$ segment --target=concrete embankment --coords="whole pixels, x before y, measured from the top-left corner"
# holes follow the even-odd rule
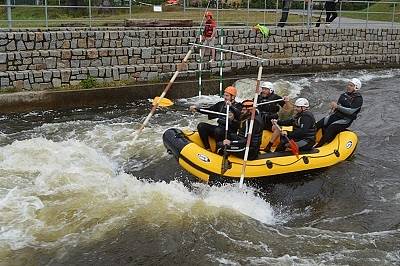
[[[90,28],[73,28],[69,29],[57,28],[44,31],[31,29],[16,31],[0,31],[0,84],[1,90],[13,88],[20,90],[43,90],[69,85],[78,86],[81,81],[91,77],[99,83],[125,81],[157,81],[168,80],[176,70],[177,64],[180,63],[190,49],[190,43],[196,42],[197,28]],[[400,29],[323,29],[319,28],[305,29],[293,28],[271,29],[271,35],[267,40],[263,40],[260,35],[248,28],[226,28],[218,30],[218,37],[223,36],[223,48],[249,54],[263,58],[263,62],[235,54],[227,53],[223,54],[222,70],[226,73],[249,71],[261,64],[269,68],[305,68],[317,66],[321,68],[396,64],[400,64]],[[195,77],[199,68],[196,60],[200,59],[197,50],[189,59],[186,71],[179,76]],[[203,75],[218,73],[222,62],[207,63],[202,63]],[[220,39],[215,46],[220,46]]]
[[[159,82],[168,81],[189,50],[191,42],[195,42],[198,29],[194,28],[69,28],[54,28],[44,31],[32,29],[26,30],[0,31],[0,91],[23,91],[13,95],[3,94],[0,98],[0,112],[27,111],[34,109],[50,109],[71,108],[107,104],[123,103],[142,98],[153,97],[161,92],[165,85]],[[263,40],[260,35],[250,29],[236,28],[219,29],[218,35],[223,37],[223,48],[257,56],[265,60],[260,61],[229,53],[223,53],[224,60],[210,63],[207,61],[202,63],[202,77],[212,77],[218,75],[221,65],[224,75],[232,76],[236,74],[255,73],[257,68],[261,63],[264,67],[264,73],[279,72],[322,70],[400,66],[400,29],[302,29],[294,28],[272,29],[268,40]],[[197,49],[189,58],[188,63],[179,77],[184,83],[176,83],[171,91],[169,97],[182,93],[181,97],[197,95],[197,85],[195,81],[199,67],[199,55]],[[126,82],[142,83],[147,82],[152,84],[131,85],[126,87],[72,91],[68,90],[54,91],[66,86],[76,86],[89,78],[98,84]],[[211,87],[204,85],[204,91]],[[220,38],[216,45],[220,48]],[[210,88],[218,88],[217,84]],[[231,83],[225,80],[225,85]]]
[[[167,83],[154,83],[152,84],[145,84],[106,88],[100,88],[84,90],[38,91],[30,91],[0,94],[0,113],[28,112],[34,110],[47,110],[66,109],[88,107],[118,104],[123,104],[143,99],[152,98],[161,94]],[[177,98],[192,97],[198,94],[197,80],[178,81],[173,84],[173,88],[169,90],[167,97],[173,99]],[[218,80],[205,80],[202,93],[207,94],[218,94]],[[231,80],[225,80],[224,85],[225,87]]]

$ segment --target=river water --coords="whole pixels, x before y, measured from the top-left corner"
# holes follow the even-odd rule
[[[207,96],[176,100],[174,106],[158,111],[136,143],[130,143],[135,132],[151,108],[148,100],[125,105],[63,111],[50,111],[0,116],[0,265],[124,265],[128,264],[245,265],[400,265],[400,195],[399,162],[400,136],[399,95],[400,69],[349,71],[290,76],[268,76],[280,94],[308,98],[316,117],[320,118],[329,112],[328,101],[336,100],[350,78],[359,77],[363,83],[364,106],[360,116],[352,126],[360,138],[358,150],[352,159],[323,171],[306,175],[293,174],[287,179],[262,186],[239,189],[236,183],[215,188],[199,182],[186,187],[182,181],[189,177],[166,152],[161,139],[163,131],[170,127],[196,127],[197,123],[206,119],[204,115],[190,113],[185,110],[191,104],[211,103],[219,100],[219,96]],[[245,79],[237,82],[241,99],[252,97],[255,80]]]

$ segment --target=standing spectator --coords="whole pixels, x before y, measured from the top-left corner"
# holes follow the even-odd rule
[[[211,11],[210,13],[208,10],[205,14],[206,19],[205,26],[202,37],[203,39],[203,45],[212,46],[216,45],[215,44],[215,39],[217,30],[216,29],[216,24],[215,20],[213,20]],[[213,48],[209,48],[211,51],[211,58],[209,62],[213,62],[215,59],[215,49]],[[204,57],[206,49],[207,48],[202,48],[202,57]]]
[[[282,0],[282,11],[281,18],[277,26],[280,27],[284,27],[288,18],[289,11],[291,3],[292,0]]]
[[[329,0],[325,2],[326,20],[326,25],[328,25],[332,22],[333,22],[336,17],[337,17],[336,6],[337,0]]]

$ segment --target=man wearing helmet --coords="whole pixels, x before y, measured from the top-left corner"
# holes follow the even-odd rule
[[[205,22],[205,27],[203,31],[202,37],[203,41],[203,45],[212,46],[216,45],[215,44],[215,39],[217,31],[216,28],[216,23],[214,19],[213,21],[212,14],[209,10],[205,14],[206,21]],[[215,49],[211,48],[209,48],[211,51],[211,57],[210,62],[213,62],[215,59]],[[205,48],[202,48],[202,56],[204,56],[206,51]]]
[[[224,145],[227,145],[227,152],[241,158],[244,158],[247,140],[249,133],[251,118],[253,107],[253,100],[244,100],[242,103],[242,108],[240,116],[240,125],[237,134],[230,134],[230,138],[217,143],[217,146],[221,152]],[[257,159],[262,139],[263,130],[264,122],[257,109],[256,111],[251,137],[248,156],[248,160],[253,160]]]
[[[313,114],[309,110],[309,103],[307,99],[303,98],[298,98],[295,103],[295,114],[292,118],[284,120],[272,120],[273,123],[276,123],[281,126],[293,126],[293,131],[289,132],[284,131],[280,132],[274,125],[272,129],[273,133],[270,141],[265,149],[266,152],[270,152],[273,142],[278,138],[280,134],[288,136],[286,137],[281,137],[279,146],[275,150],[276,152],[283,151],[288,147],[288,143],[287,139],[293,139],[296,143],[300,151],[304,151],[311,150],[315,142],[315,119]]]
[[[225,135],[225,122],[226,116],[212,114],[199,110],[202,109],[226,114],[226,106],[229,105],[230,107],[230,113],[232,114],[228,122],[229,130],[228,134],[232,133],[236,134],[238,127],[238,120],[240,116],[241,108],[241,104],[235,101],[235,98],[237,94],[237,89],[232,86],[228,86],[224,91],[224,100],[216,103],[210,107],[206,108],[200,108],[194,105],[190,106],[189,110],[193,112],[197,111],[204,114],[208,114],[208,119],[213,119],[218,118],[218,125],[212,125],[204,122],[200,122],[197,127],[198,132],[205,148],[205,149],[210,150],[209,137],[215,138],[216,142],[223,140]]]
[[[273,84],[270,82],[261,82],[261,92],[258,98],[258,107],[257,107],[264,119],[264,129],[272,131],[272,126],[271,119],[278,119],[278,113],[281,107],[283,107],[288,101],[288,97],[282,97],[274,93]],[[271,101],[277,100],[282,98],[282,101],[272,103],[268,104],[263,104],[263,103]]]
[[[317,131],[320,127],[322,130],[322,137],[316,146],[316,147],[320,147],[326,143],[328,143],[334,139],[337,134],[349,127],[356,118],[361,109],[363,103],[363,99],[359,91],[362,85],[360,80],[358,78],[354,78],[349,81],[346,87],[346,92],[342,93],[339,98],[337,102],[331,102],[330,106],[333,113],[323,118],[316,123]]]

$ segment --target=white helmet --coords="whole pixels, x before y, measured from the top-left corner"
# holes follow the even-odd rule
[[[295,106],[300,107],[307,107],[307,108],[309,107],[309,103],[307,99],[303,98],[298,98],[295,102]]]
[[[351,83],[355,85],[355,89],[357,90],[361,89],[362,85],[361,81],[357,78],[352,78],[350,81]]]
[[[274,92],[273,85],[271,82],[265,81],[261,83],[261,88],[268,88],[272,94]]]

